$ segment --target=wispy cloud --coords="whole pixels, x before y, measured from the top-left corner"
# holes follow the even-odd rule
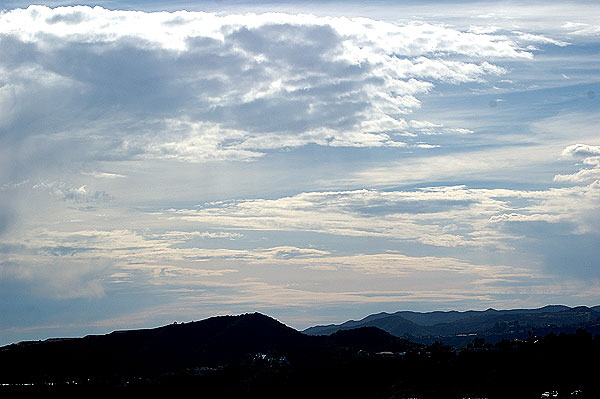
[[[126,176],[122,174],[106,172],[82,172],[83,175],[98,178],[112,179],[125,178]]]
[[[191,222],[200,221],[209,225],[238,229],[263,230],[309,231],[336,235],[386,237],[402,240],[411,240],[430,245],[446,247],[465,246],[485,246],[509,248],[512,240],[520,238],[503,232],[495,223],[511,221],[536,221],[573,223],[578,226],[587,225],[586,215],[598,209],[597,201],[600,195],[598,181],[588,185],[540,190],[492,189],[474,189],[463,186],[434,187],[408,191],[390,191],[368,190],[324,192],[309,192],[278,199],[257,199],[222,203],[217,206],[207,204],[197,209],[174,209],[168,212],[174,219]]]

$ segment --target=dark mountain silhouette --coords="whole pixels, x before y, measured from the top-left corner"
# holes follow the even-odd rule
[[[311,341],[309,337],[265,315],[256,313],[237,316],[223,316],[210,318],[202,321],[170,325],[153,329],[118,331],[105,335],[98,335],[75,339],[56,339],[34,342],[25,342],[0,348],[0,371],[3,376],[23,376],[41,378],[49,378],[67,375],[80,377],[91,375],[107,377],[115,375],[145,375],[152,376],[171,371],[200,366],[213,367],[229,362],[238,361],[248,354],[266,351],[285,351],[306,346]]]
[[[561,398],[596,398],[600,393],[600,386],[594,368],[588,366],[600,356],[600,337],[580,328],[571,334],[549,334],[545,336],[530,336],[525,340],[501,340],[494,345],[477,336],[469,336],[469,342],[464,347],[453,347],[437,341],[429,345],[411,342],[374,326],[341,329],[327,336],[312,336],[297,331],[265,315],[254,313],[235,316],[219,316],[200,321],[170,325],[151,329],[123,331],[80,338],[22,342],[0,348],[0,396],[23,394],[58,394],[62,397],[84,397],[91,394],[114,395],[154,395],[193,394],[201,397],[384,398],[398,397],[441,398],[485,397],[490,398],[539,398],[543,391],[559,390]],[[411,312],[385,313],[369,316],[366,320],[396,331],[405,328],[416,334],[433,327],[442,330],[469,328],[489,329],[491,324],[539,323],[539,317],[569,326],[571,322],[593,325],[597,320],[597,308],[552,308],[527,311],[437,312],[428,315]]]
[[[105,335],[92,335],[81,338],[23,342],[0,348],[0,376],[15,380],[53,379],[63,376],[83,378],[91,375],[106,378],[117,376],[155,376],[170,372],[177,372],[196,367],[214,368],[232,363],[246,361],[258,354],[273,356],[284,353],[294,355],[341,347],[349,347],[354,350],[375,350],[404,349],[415,346],[382,330],[372,327],[340,332],[329,337],[315,337],[303,334],[265,315],[254,313],[237,316],[219,316],[196,322],[177,324],[151,329],[118,331]]]
[[[370,326],[379,328],[398,337],[404,337],[414,341],[428,344],[438,340],[453,345],[465,345],[476,335],[494,343],[503,339],[519,338],[523,339],[532,334],[544,335],[551,332],[557,333],[564,332],[574,333],[579,327],[594,333],[600,333],[600,306],[590,308],[583,306],[572,308],[560,305],[552,305],[537,309],[527,309],[471,311],[461,312],[454,311],[444,312],[437,311],[424,313],[404,311],[393,313],[381,313],[370,315],[359,321],[352,320],[338,325],[328,325],[311,327],[302,332],[311,335],[329,335],[340,330]]]

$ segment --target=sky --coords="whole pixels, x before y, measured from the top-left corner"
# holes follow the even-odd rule
[[[0,0],[0,346],[18,341],[93,334],[258,311],[298,329],[363,317],[376,312],[532,308],[551,304],[598,306],[600,297],[600,7],[592,1],[562,2],[395,1],[391,2],[107,1],[89,2]]]

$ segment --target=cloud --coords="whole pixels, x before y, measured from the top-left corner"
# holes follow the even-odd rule
[[[123,178],[128,177],[125,175],[116,173],[104,172],[82,172],[83,175],[87,176],[91,176],[96,178],[115,179]]]
[[[580,22],[567,22],[561,27],[569,31],[568,34],[574,36],[594,37],[600,35],[600,27],[596,24],[591,24]]]
[[[586,159],[586,164],[595,166],[590,169],[583,169],[573,174],[561,174],[555,175],[553,181],[558,182],[585,183],[591,181],[600,181],[600,157],[595,157]]]
[[[506,68],[494,64],[495,60],[529,59],[533,56],[506,36],[462,31],[446,26],[423,23],[397,24],[364,18],[325,17],[276,13],[229,15],[185,11],[146,13],[79,6],[52,8],[32,5],[26,9],[9,10],[0,15],[0,48],[3,54],[0,64],[0,121],[4,140],[29,140],[32,153],[55,147],[46,157],[76,160],[123,160],[170,159],[189,162],[233,160],[257,160],[268,151],[312,144],[336,147],[403,147],[411,144],[394,138],[405,130],[403,118],[421,106],[420,96],[427,94],[439,82],[454,84],[485,82],[486,78],[507,73]],[[444,128],[437,133],[471,132],[461,128]],[[60,148],[70,149],[66,157]]]
[[[113,199],[107,192],[92,190],[86,185],[82,185],[78,187],[74,187],[62,182],[53,182],[43,181],[32,186],[33,190],[44,190],[54,196],[63,200],[67,200],[81,203],[100,202],[100,203],[109,201]]]
[[[82,260],[64,257],[59,260],[55,259],[42,259],[36,258],[34,262],[19,263],[18,256],[11,256],[11,260],[0,262],[0,280],[18,281],[26,283],[31,294],[41,297],[57,299],[88,298],[98,298],[105,295],[104,283],[107,275],[110,271],[111,266],[108,260],[90,259]]]
[[[564,41],[553,39],[542,35],[520,32],[515,32],[518,36],[518,40],[525,42],[545,44],[549,44],[561,47],[569,46],[569,43]]]
[[[452,134],[471,134],[475,132],[469,129],[461,128],[452,128],[446,127],[442,124],[436,124],[428,121],[410,120],[408,124],[412,130],[417,132],[421,135],[429,135]]]
[[[496,222],[506,222],[517,221],[522,222],[541,221],[553,223],[562,221],[565,217],[562,215],[540,214],[535,214],[503,213],[503,214],[491,216],[489,221]]]
[[[600,155],[600,146],[589,145],[583,144],[575,144],[567,147],[563,150],[561,156],[582,157],[595,156]]]
[[[598,119],[594,113],[567,113],[537,120],[531,127],[533,133],[524,138],[516,139],[512,132],[506,134],[498,132],[498,126],[489,127],[487,122],[480,124],[481,116],[474,114],[470,122],[471,130],[455,126],[467,123],[462,121],[454,122],[454,111],[444,111],[444,116],[436,115],[437,120],[407,119],[404,131],[412,135],[411,141],[407,141],[409,149],[417,140],[440,146],[444,150],[427,153],[425,157],[417,153],[413,155],[372,164],[345,176],[334,183],[351,187],[361,186],[376,187],[396,187],[409,184],[425,185],[446,184],[488,180],[507,182],[514,182],[514,176],[519,176],[518,182],[550,183],[557,172],[564,168],[564,159],[584,159],[596,155],[599,147],[585,142],[594,143],[597,135],[596,126]],[[575,130],[583,143],[566,145],[573,142],[572,134]],[[479,144],[487,143],[490,138],[497,144],[481,148]],[[594,180],[578,180],[583,184]]]
[[[278,246],[280,247],[269,248],[261,252],[268,255],[273,259],[282,260],[309,258],[320,258],[326,255],[331,254],[327,251],[310,248],[300,248],[289,246]]]
[[[476,262],[468,256],[482,250],[509,256],[524,243],[538,242],[544,238],[537,230],[540,223],[551,225],[550,229],[573,237],[596,233],[600,187],[596,181],[586,185],[532,190],[509,188],[472,188],[466,185],[437,186],[408,189],[305,191],[293,195],[206,202],[196,206],[144,211],[119,209],[107,205],[92,213],[77,209],[60,201],[53,201],[57,214],[43,220],[34,220],[3,240],[5,271],[3,275],[37,284],[45,274],[36,270],[54,270],[56,284],[38,285],[47,295],[73,297],[101,295],[107,288],[125,284],[158,287],[196,286],[211,283],[229,284],[244,277],[269,275],[277,267],[279,279],[286,273],[332,272],[341,271],[371,275],[413,276],[417,273],[443,272],[465,274],[473,273],[491,281],[494,269],[477,269],[483,262]],[[81,203],[103,200],[102,192],[78,185],[44,181],[35,185],[34,191],[48,192],[59,199]],[[108,265],[100,275],[90,274],[93,269],[81,268],[81,274],[75,273],[81,263],[93,265],[101,259]],[[31,190],[32,184],[25,182],[3,185],[1,190],[18,192]],[[67,278],[69,289],[63,292],[58,289],[62,267],[73,278]],[[375,249],[343,243],[356,241],[383,243]],[[421,251],[455,255],[426,258],[413,255]],[[413,253],[388,252],[388,248],[403,248]],[[77,281],[86,289],[78,292]],[[515,265],[510,273],[521,273]],[[359,281],[353,274],[347,281]],[[430,124],[414,123],[422,128]],[[311,245],[313,239],[321,244]]]
[[[289,259],[289,263],[300,265],[311,269],[328,271],[335,270],[351,270],[370,275],[387,275],[408,276],[434,272],[439,273],[477,275],[477,278],[500,279],[511,277],[523,277],[529,274],[523,269],[507,266],[478,265],[463,260],[446,257],[437,257],[431,256],[415,257],[392,251],[383,253],[371,254],[361,254],[342,256],[324,256],[320,253],[310,256]]]
[[[438,8],[405,5],[353,10],[314,7],[315,14],[255,13],[271,6],[248,4],[255,12],[242,13],[237,3],[225,12],[131,12],[92,7],[31,7],[0,12],[0,282],[14,291],[4,292],[16,320],[25,307],[59,309],[57,303],[80,304],[90,297],[104,313],[89,314],[89,319],[113,318],[124,325],[132,320],[172,321],[173,314],[191,317],[260,309],[307,315],[323,309],[381,311],[381,306],[454,307],[526,305],[581,300],[592,303],[599,292],[593,258],[599,223],[598,153],[593,105],[591,39],[572,33],[592,27],[596,11],[586,6],[519,6],[504,10],[456,5]],[[20,290],[48,300],[14,303],[12,292]],[[489,10],[502,16],[491,26],[471,18]],[[555,16],[584,23],[560,27]],[[62,320],[52,312],[45,312],[47,325]],[[332,10],[335,15],[373,15],[377,18],[323,16]],[[408,22],[405,15],[417,15],[421,22]],[[582,61],[582,68],[572,69],[573,58]]]
[[[172,242],[184,242],[193,239],[199,238],[204,239],[204,238],[215,239],[228,239],[233,240],[242,238],[244,234],[237,233],[218,231],[220,232],[210,232],[206,231],[202,232],[198,231],[185,232],[177,231],[169,231],[164,233],[156,235],[157,238],[167,239]]]
[[[106,288],[123,282],[138,284],[149,282],[153,284],[166,284],[181,283],[192,278],[213,278],[238,271],[222,267],[204,268],[197,266],[211,259],[236,259],[253,258],[252,252],[239,250],[187,248],[177,248],[176,245],[192,238],[196,234],[170,232],[163,237],[151,236],[147,237],[130,230],[91,230],[64,232],[39,229],[29,234],[25,244],[18,240],[13,242],[9,238],[3,242],[5,260],[0,263],[0,279],[9,279],[26,282],[34,288],[38,295],[56,298],[103,297]],[[202,237],[237,237],[224,232],[199,234]],[[271,255],[259,250],[257,257],[264,258]]]
[[[592,168],[582,169],[575,173],[571,174],[556,174],[553,181],[560,182],[583,183],[594,181],[600,181],[600,146],[581,144],[576,144],[566,147],[561,154],[562,157],[583,158],[583,164],[585,165],[592,166]]]
[[[461,292],[466,295],[465,287],[474,283],[480,286],[477,296],[482,294],[481,287],[500,280],[531,278],[531,272],[508,266],[477,264],[449,257],[413,257],[394,251],[372,254],[336,255],[324,250],[286,246],[249,250],[183,248],[174,246],[180,239],[146,237],[132,231],[80,231],[66,234],[54,231],[40,232],[28,246],[12,249],[11,261],[0,265],[2,277],[28,282],[39,290],[38,294],[58,298],[72,298],[103,295],[107,289],[114,293],[117,285],[126,284],[130,287],[141,285],[166,294],[173,290],[209,303],[250,303],[254,306],[276,305],[302,306],[317,299],[324,303],[347,302],[357,303],[390,301],[395,296],[416,298],[429,297],[451,297]],[[39,259],[39,252],[59,244],[64,245],[80,245],[79,249],[73,247]],[[389,283],[378,289],[370,288],[369,280],[387,279]],[[218,259],[225,259],[240,266],[239,270],[222,267]],[[433,275],[446,276],[437,282],[422,283],[424,277]],[[205,257],[193,261],[205,263],[203,268],[191,263],[193,253]],[[282,274],[295,283],[285,285],[277,282]],[[331,282],[351,278],[342,289]],[[323,287],[316,291],[310,285],[317,280]],[[444,292],[432,290],[443,280]],[[334,271],[337,277],[333,280],[326,274]],[[357,275],[362,277],[359,284],[353,283]],[[97,259],[103,259],[104,267],[98,264]],[[401,277],[392,284],[389,278]],[[451,278],[453,287],[447,286]],[[232,279],[227,275],[239,275]]]
[[[510,249],[520,237],[502,231],[498,226],[499,222],[524,222],[541,221],[553,223],[563,222],[581,227],[588,225],[587,216],[597,208],[596,201],[599,197],[598,185],[594,183],[589,185],[566,188],[552,188],[545,190],[475,189],[464,186],[432,187],[409,191],[395,190],[391,191],[365,190],[318,192],[307,192],[288,197],[273,199],[256,199],[226,202],[217,205],[206,204],[196,209],[172,209],[167,213],[173,218],[190,223],[199,222],[214,226],[225,226],[232,229],[288,231],[309,231],[342,236],[385,237],[401,240],[406,240],[439,247],[495,247],[501,249]]]
[[[172,285],[193,283],[190,279],[218,278],[239,271],[233,266],[240,262],[247,264],[271,262],[326,256],[329,252],[313,248],[300,248],[293,245],[251,249],[207,248],[198,239],[218,239],[230,241],[242,238],[242,234],[222,231],[202,232],[167,231],[163,233],[145,234],[130,230],[114,230],[87,230],[66,232],[47,230],[30,231],[25,244],[18,241],[5,240],[1,248],[6,258],[0,278],[7,277],[36,282],[41,285],[47,273],[53,272],[52,284],[44,286],[47,294],[67,295],[58,289],[63,274],[70,294],[75,297],[80,295],[74,287],[75,280],[82,279],[94,270],[103,275],[94,280],[93,286],[103,287],[107,285],[124,283],[130,278],[139,283],[149,283],[155,285]],[[96,267],[100,260],[111,267]],[[79,266],[87,263],[86,267]]]

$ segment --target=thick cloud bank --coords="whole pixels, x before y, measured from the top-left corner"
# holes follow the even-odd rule
[[[287,14],[221,15],[198,12],[150,13],[127,11],[111,11],[101,8],[32,6],[0,14],[0,113],[0,128],[5,139],[21,141],[29,138],[40,146],[68,146],[81,156],[105,159],[171,158],[184,161],[201,162],[209,160],[250,160],[261,156],[268,150],[302,146],[311,143],[326,146],[375,147],[416,145],[423,131],[407,122],[405,117],[420,106],[419,97],[441,83],[483,82],[486,77],[504,74],[507,70],[493,60],[530,59],[533,55],[512,39],[502,35],[467,32],[425,23],[399,25],[362,18],[334,18]]]

